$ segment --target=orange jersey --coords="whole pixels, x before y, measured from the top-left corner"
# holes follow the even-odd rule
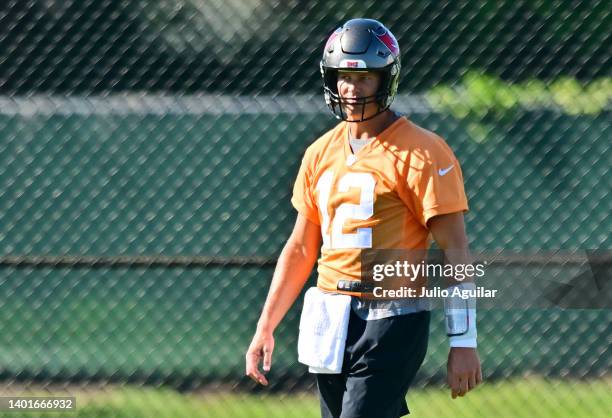
[[[460,166],[452,151],[442,138],[401,117],[355,154],[351,150],[348,139],[348,123],[342,122],[310,145],[306,151],[294,186],[292,203],[298,212],[321,227],[323,242],[318,263],[318,287],[325,291],[336,292],[336,286],[339,279],[361,280],[361,251],[366,248],[383,249],[426,249],[429,232],[426,224],[433,216],[468,210]]]

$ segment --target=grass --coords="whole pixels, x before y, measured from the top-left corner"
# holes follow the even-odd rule
[[[411,416],[419,418],[462,417],[492,417],[501,418],[532,417],[553,418],[571,417],[588,418],[612,416],[612,379],[588,381],[551,381],[539,378],[527,378],[493,383],[486,383],[464,398],[451,400],[448,390],[436,387],[411,390],[408,397]],[[77,400],[77,411],[69,414],[47,413],[5,413],[0,416],[13,418],[23,416],[102,418],[109,417],[142,418],[146,417],[233,418],[292,418],[315,418],[320,416],[317,398],[310,393],[276,395],[258,395],[227,393],[211,393],[183,395],[171,390],[133,387],[109,387],[102,390],[84,390],[71,393]]]

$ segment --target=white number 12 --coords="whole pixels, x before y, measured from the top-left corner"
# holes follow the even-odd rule
[[[338,184],[338,193],[347,192],[351,188],[361,188],[359,204],[343,203],[337,207],[331,229],[331,234],[328,234],[330,219],[328,211],[328,206],[333,176],[333,171],[327,171],[320,178],[316,187],[319,193],[319,205],[322,215],[321,229],[324,248],[372,248],[372,228],[358,228],[356,233],[346,234],[342,232],[346,219],[366,220],[373,215],[375,181],[372,175],[368,173],[347,173],[340,180]]]

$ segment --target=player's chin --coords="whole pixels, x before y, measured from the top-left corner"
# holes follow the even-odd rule
[[[343,105],[343,110],[347,121],[358,121],[362,119],[363,106],[357,105],[356,105],[347,104]]]
[[[369,119],[373,117],[376,113],[372,111],[361,112],[363,111],[360,109],[348,109],[344,108],[345,116],[345,120],[350,122],[352,121],[356,122]]]

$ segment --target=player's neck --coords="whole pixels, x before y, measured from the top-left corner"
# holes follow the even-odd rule
[[[348,122],[349,134],[348,132],[349,138],[366,139],[375,137],[391,125],[399,116],[392,111],[388,109],[386,111],[369,120],[358,122]]]

